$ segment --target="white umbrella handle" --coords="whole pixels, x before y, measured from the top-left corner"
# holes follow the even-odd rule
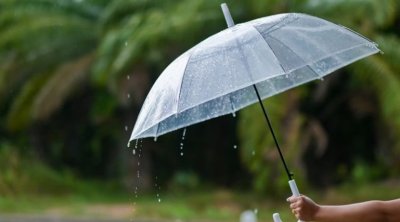
[[[276,222],[282,222],[281,218],[280,217],[279,213],[274,213],[273,216],[273,221]]]
[[[289,185],[292,192],[292,195],[296,197],[300,196],[300,192],[299,191],[296,183],[294,179],[290,179],[292,180],[289,180]],[[281,218],[280,217],[279,213],[275,213],[274,212],[273,217],[274,222],[282,222]],[[302,220],[298,220],[298,222],[303,222]]]
[[[289,185],[292,192],[293,196],[297,197],[300,196],[300,193],[296,183],[294,179],[290,180],[289,181]],[[302,222],[304,221],[298,220],[298,222]]]

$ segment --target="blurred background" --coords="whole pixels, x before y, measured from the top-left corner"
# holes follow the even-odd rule
[[[238,221],[241,212],[249,208],[263,221],[271,221],[271,212],[280,211],[284,220],[294,220],[285,201],[290,194],[286,176],[261,112],[257,104],[232,115],[218,118],[161,136],[157,141],[146,139],[138,141],[136,152],[126,146],[142,104],[150,88],[164,68],[178,56],[207,37],[227,28],[219,4],[227,2],[236,23],[279,13],[300,12],[320,17],[355,30],[376,42],[384,53],[369,57],[340,70],[321,81],[312,82],[265,100],[280,144],[302,192],[323,203],[346,203],[376,198],[385,199],[400,197],[400,139],[400,3],[396,0],[251,0],[244,1],[186,0],[0,0],[0,139],[0,214],[9,217],[25,215],[60,217],[106,218],[135,221],[142,219],[181,221]]]

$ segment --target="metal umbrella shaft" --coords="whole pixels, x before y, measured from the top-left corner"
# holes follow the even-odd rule
[[[260,105],[262,109],[264,116],[267,122],[267,124],[269,128],[273,138],[280,157],[283,164],[289,180],[292,180],[293,178],[293,173],[291,173],[287,165],[282,152],[279,145],[273,129],[272,125],[270,121],[266,110],[263,104],[257,88],[256,85],[253,85],[255,91]]]

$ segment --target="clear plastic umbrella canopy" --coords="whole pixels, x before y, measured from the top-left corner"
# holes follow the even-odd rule
[[[377,45],[359,34],[348,29],[325,20],[305,14],[288,13],[270,16],[235,25],[220,32],[206,39],[183,54],[170,64],[162,73],[152,87],[142,107],[131,136],[130,140],[147,137],[156,137],[171,131],[213,118],[234,112],[258,101],[254,88],[258,89],[260,97],[264,99],[309,81],[322,78],[326,75],[357,60],[378,52]]]

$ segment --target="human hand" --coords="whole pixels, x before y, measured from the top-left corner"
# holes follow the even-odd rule
[[[311,221],[315,220],[315,216],[320,208],[320,206],[314,202],[314,201],[307,197],[303,195],[296,197],[292,196],[287,199],[290,204],[290,208],[292,209],[292,213],[296,216],[297,219],[305,221]]]

